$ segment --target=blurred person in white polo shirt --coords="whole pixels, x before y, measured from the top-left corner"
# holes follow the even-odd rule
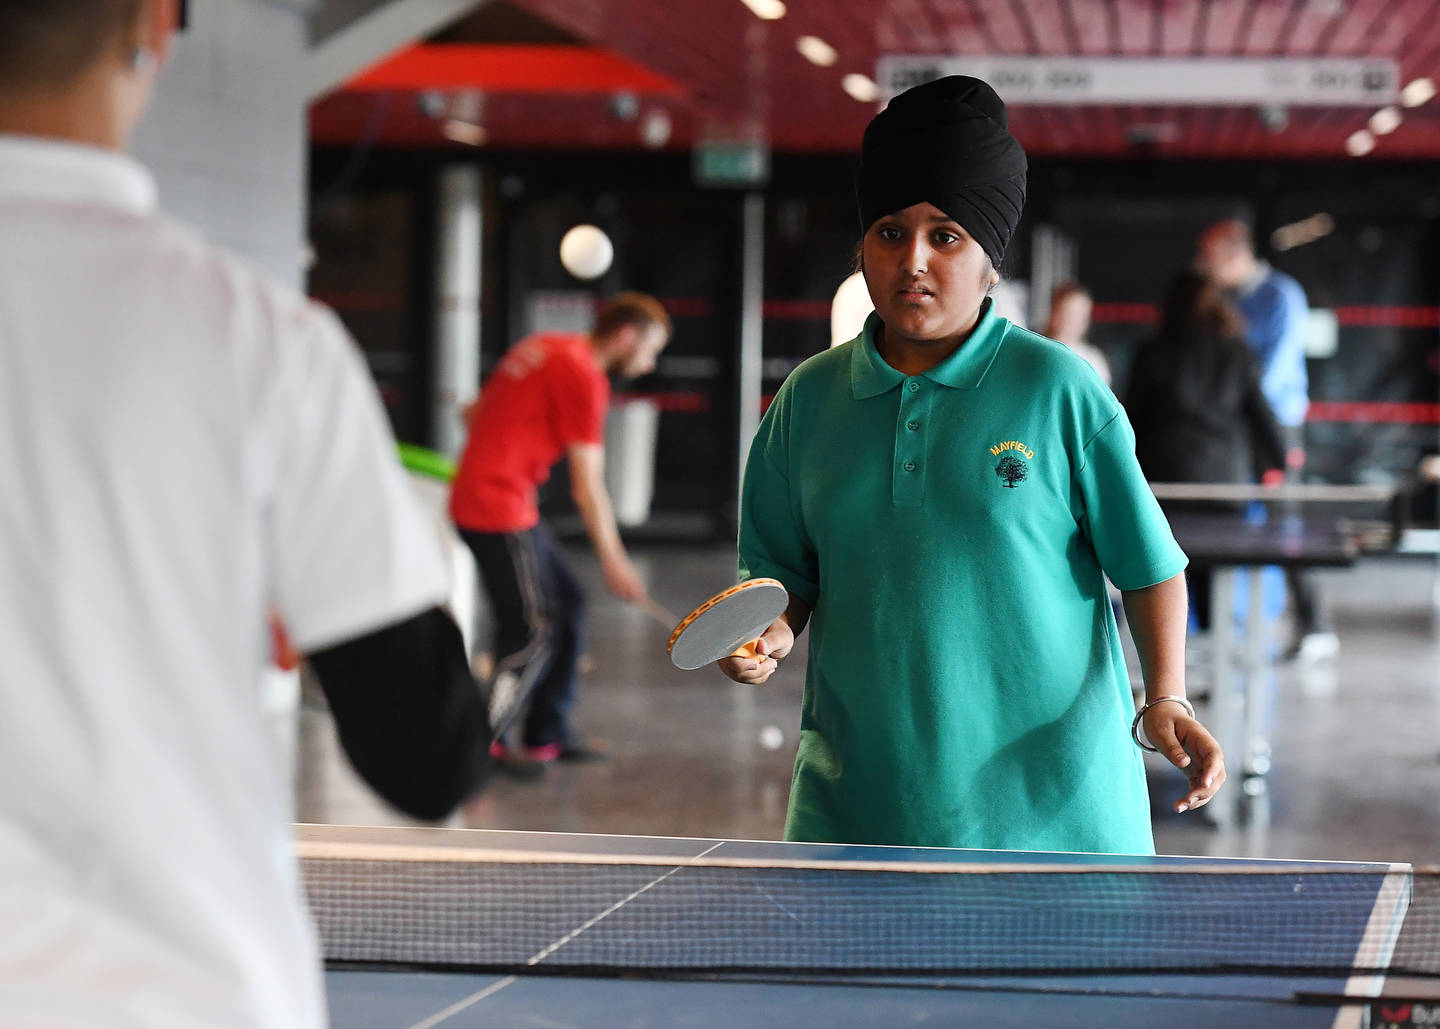
[[[347,751],[361,773],[393,804],[421,818],[440,818],[476,788],[487,770],[487,716],[455,626],[438,608],[449,589],[437,539],[416,507],[362,359],[333,316],[157,214],[153,179],[123,152],[170,46],[175,0],[0,0],[0,465],[6,473],[0,516],[0,1026],[316,1028],[326,1022],[320,968],[289,841],[290,784],[267,727],[259,685],[268,654],[267,610],[275,610],[323,683]]]

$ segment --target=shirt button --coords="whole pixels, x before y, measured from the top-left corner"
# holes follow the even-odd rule
[[[920,423],[916,420],[910,420],[907,424],[907,428],[912,431],[918,430]]]
[[[908,472],[913,472],[916,467],[916,463],[913,461],[906,461],[903,465],[904,470]]]
[[[907,384],[907,389],[912,393],[918,392],[920,385],[916,380],[910,380]]]

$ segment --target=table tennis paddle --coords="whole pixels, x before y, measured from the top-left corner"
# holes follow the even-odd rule
[[[772,578],[756,578],[742,583],[716,594],[690,612],[674,629],[667,644],[667,650],[674,665],[683,669],[697,669],[731,655],[764,659],[769,656],[755,653],[754,642],[788,606],[788,594],[782,583]]]
[[[680,620],[676,615],[660,604],[652,597],[646,594],[634,603],[657,622],[663,625],[668,629],[676,625]]]

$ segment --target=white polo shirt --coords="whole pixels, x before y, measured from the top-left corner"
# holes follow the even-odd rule
[[[155,214],[152,178],[129,158],[85,147],[0,136],[0,780],[0,1026],[12,1027],[316,1027],[325,1021],[318,960],[289,843],[289,785],[267,730],[258,687],[267,652],[264,612],[274,604],[302,650],[342,641],[440,604],[449,592],[442,557],[395,458],[393,441],[361,358],[333,316]]]

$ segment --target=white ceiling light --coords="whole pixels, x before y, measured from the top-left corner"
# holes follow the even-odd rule
[[[487,141],[487,132],[482,126],[455,118],[450,118],[441,123],[441,131],[444,136],[453,141],[472,146],[481,146]]]
[[[1405,86],[1401,92],[1401,103],[1406,107],[1417,107],[1427,102],[1435,96],[1437,91],[1436,86],[1432,79],[1422,77],[1414,80]]]
[[[842,81],[842,87],[847,94],[857,101],[864,103],[874,102],[878,99],[879,91],[875,82],[863,74],[852,73],[846,75]]]
[[[830,45],[816,36],[807,35],[799,37],[796,45],[799,53],[816,66],[827,67],[834,65],[838,59],[838,52]]]
[[[780,0],[741,0],[755,16],[763,20],[776,20],[785,16],[786,12],[786,5]]]
[[[1368,126],[1371,133],[1376,136],[1382,136],[1394,131],[1402,123],[1402,117],[1398,108],[1391,106],[1387,106],[1376,111],[1369,121]]]
[[[1272,233],[1271,240],[1272,246],[1277,250],[1284,251],[1315,242],[1331,234],[1335,227],[1335,220],[1329,213],[1321,212],[1302,220],[1279,227]]]
[[[1371,133],[1364,129],[1357,131],[1347,138],[1345,145],[1346,152],[1353,156],[1363,156],[1369,153],[1374,149],[1375,141]]]
[[[645,115],[640,124],[640,133],[641,139],[645,146],[652,148],[663,147],[670,139],[672,128],[672,122],[668,113],[663,110],[653,110]]]

